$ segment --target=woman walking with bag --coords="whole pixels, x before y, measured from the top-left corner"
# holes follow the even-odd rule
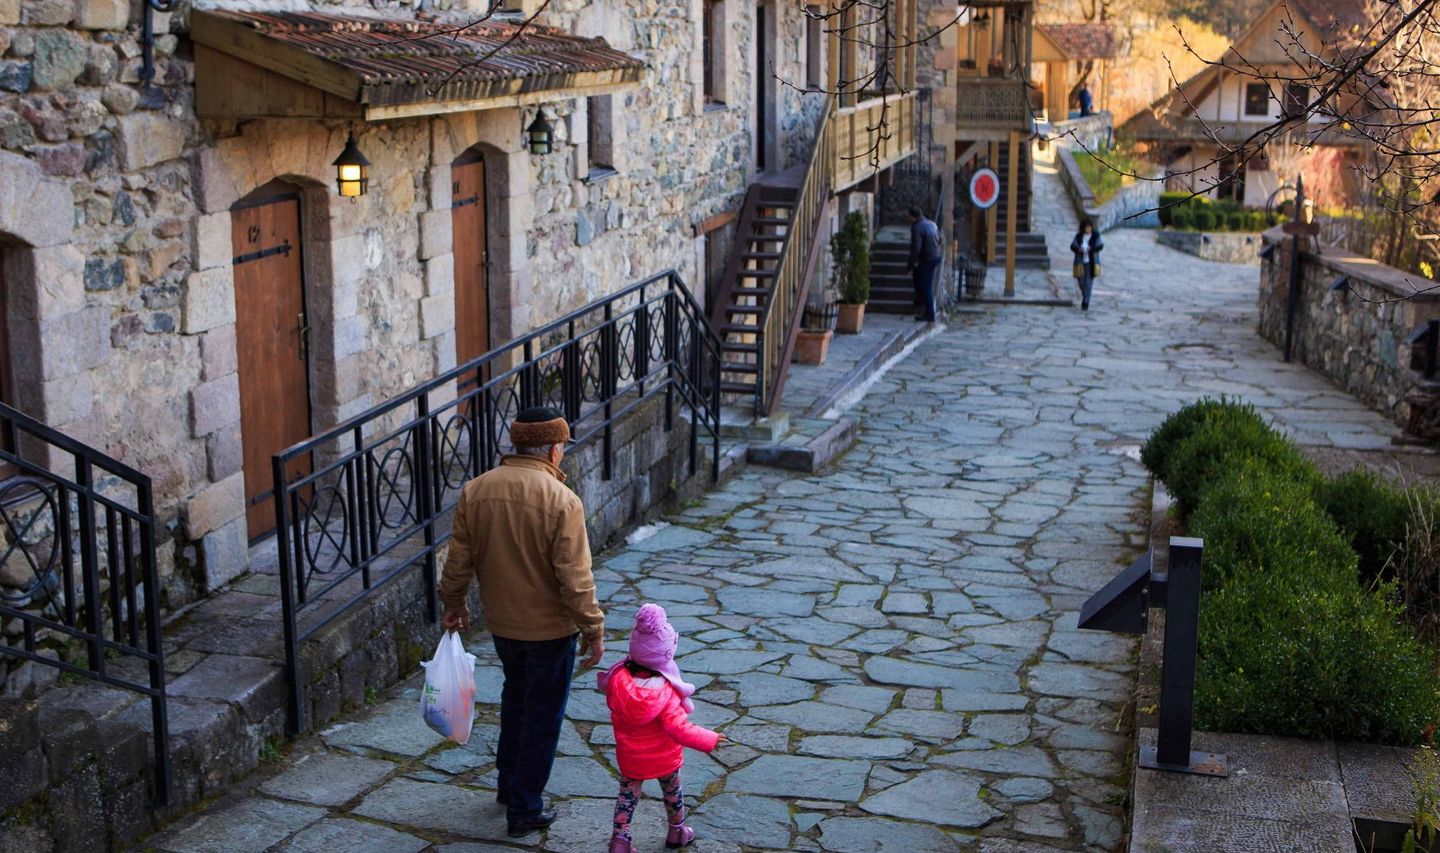
[[[1091,298],[1093,283],[1101,274],[1100,253],[1104,247],[1103,240],[1089,219],[1083,219],[1070,247],[1074,257],[1073,274],[1082,293],[1082,310],[1088,310]]]

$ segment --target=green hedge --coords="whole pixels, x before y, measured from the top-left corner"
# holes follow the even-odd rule
[[[1196,700],[1197,719],[1201,727],[1229,731],[1404,744],[1419,743],[1427,726],[1440,721],[1434,650],[1419,641],[1403,619],[1394,584],[1372,582],[1375,556],[1388,549],[1397,525],[1395,499],[1383,482],[1353,473],[1327,482],[1295,446],[1248,405],[1222,398],[1197,401],[1168,418],[1142,448],[1142,461],[1175,495],[1189,532],[1206,541]],[[1371,548],[1370,556],[1358,555],[1353,544]]]
[[[1394,576],[1389,566],[1390,556],[1405,537],[1409,508],[1405,493],[1374,474],[1361,468],[1338,476],[1324,483],[1317,493],[1319,502],[1345,533],[1358,556],[1362,578],[1369,580]]]
[[[1247,457],[1207,489],[1187,526],[1189,534],[1206,541],[1204,581],[1207,588],[1221,587],[1238,575],[1266,572],[1277,573],[1302,583],[1308,588],[1358,588],[1356,569],[1357,556],[1334,521],[1312,498],[1313,486],[1277,470],[1256,457]]]

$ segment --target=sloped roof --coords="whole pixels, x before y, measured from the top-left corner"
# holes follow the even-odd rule
[[[1322,34],[1347,31],[1353,26],[1363,26],[1369,19],[1366,10],[1364,0],[1284,0],[1292,11],[1303,16],[1322,31]]]
[[[192,39],[203,45],[369,107],[456,101],[478,101],[558,90],[639,82],[646,66],[642,60],[610,47],[603,39],[578,37],[547,27],[489,22],[468,26],[413,19],[377,18],[301,12],[228,12],[196,10],[192,24]]]
[[[1089,60],[1114,58],[1117,47],[1117,40],[1113,29],[1108,23],[1052,23],[1050,24],[1037,24],[1036,28],[1042,31],[1053,40],[1056,45],[1073,60]]]

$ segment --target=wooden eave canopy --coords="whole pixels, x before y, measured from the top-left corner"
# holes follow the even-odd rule
[[[518,106],[528,103],[610,93],[638,85],[646,69],[642,60],[611,48],[603,39],[578,37],[549,28],[489,22],[469,27],[410,19],[376,18],[309,13],[249,13],[194,10],[191,37],[196,46],[197,110],[201,116],[217,118],[285,117],[358,118],[370,121]]]

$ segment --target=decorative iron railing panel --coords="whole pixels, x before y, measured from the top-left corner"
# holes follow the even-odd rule
[[[956,123],[962,130],[967,127],[1028,131],[1034,122],[1027,81],[995,77],[961,77],[957,85]]]
[[[171,776],[151,479],[133,469],[0,403],[0,584],[0,654],[145,695],[151,701],[157,801],[164,806],[170,802]]]
[[[435,596],[438,549],[449,539],[448,527],[441,528],[466,482],[497,465],[509,445],[509,424],[522,408],[553,405],[569,419],[575,446],[601,442],[602,476],[609,480],[614,466],[614,424],[641,405],[663,394],[665,430],[671,430],[676,404],[690,409],[689,470],[697,470],[700,430],[712,440],[711,477],[718,477],[720,422],[720,346],[699,305],[673,270],[633,285],[429,381],[277,455],[273,460],[287,672],[291,688],[292,731],[305,731],[304,684],[299,661],[299,644],[391,580],[413,571],[421,571],[428,593],[428,618],[438,618]],[[291,461],[313,458],[313,471],[298,474]]]

